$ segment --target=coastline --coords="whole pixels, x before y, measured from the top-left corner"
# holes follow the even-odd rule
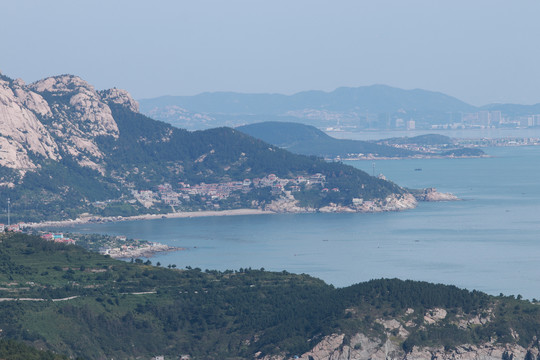
[[[469,156],[466,155],[462,156],[449,156],[437,155],[427,155],[426,156],[422,155],[421,156],[417,155],[404,157],[396,157],[374,156],[350,157],[329,158],[325,160],[336,161],[334,160],[349,161],[386,160],[408,160],[415,159],[413,160],[420,159],[469,159],[488,158],[492,158],[493,156],[487,154],[483,155],[479,155]]]
[[[138,257],[148,258],[152,257],[156,254],[160,253],[186,250],[186,248],[180,247],[174,247],[163,244],[152,242],[148,246],[144,246],[139,248],[132,249],[110,248],[105,254],[113,258],[118,259],[127,260],[131,258],[140,258]]]
[[[27,227],[33,228],[50,227],[60,227],[74,225],[93,223],[118,222],[123,221],[146,220],[152,220],[168,218],[189,218],[198,217],[221,216],[261,215],[268,214],[274,214],[274,211],[255,209],[238,209],[213,211],[209,210],[205,211],[181,212],[162,214],[146,214],[127,217],[117,216],[105,217],[93,216],[74,219],[53,221],[45,221],[37,223],[28,223],[24,225]]]
[[[283,213],[301,213],[326,212],[349,213],[353,212],[362,213],[371,213],[389,211],[400,211],[415,208],[417,201],[427,202],[450,201],[456,201],[461,199],[450,193],[441,193],[434,189],[424,189],[425,193],[419,194],[409,193],[409,196],[390,196],[385,199],[378,199],[374,201],[366,201],[360,206],[353,207],[332,205],[317,209],[298,207],[296,201],[286,198],[278,200],[279,206],[272,206],[271,210],[253,209],[248,208],[227,210],[211,210],[187,212],[180,212],[161,214],[145,214],[126,217],[118,216],[105,217],[95,216],[82,217],[74,219],[51,221],[46,221],[35,223],[27,223],[23,226],[31,228],[56,227],[61,227],[84,224],[142,220],[151,220],[173,218],[186,218],[220,216],[265,215]]]

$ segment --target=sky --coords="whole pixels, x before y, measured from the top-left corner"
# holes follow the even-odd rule
[[[211,91],[231,91],[247,93],[275,93],[290,94],[306,90],[331,91],[339,87],[384,84],[405,89],[418,88],[446,93],[474,105],[493,103],[512,103],[531,104],[540,102],[540,20],[540,0],[503,1],[495,0],[265,0],[144,0],[47,0],[0,0],[0,71],[7,76],[31,82],[49,76],[69,73],[80,76],[99,89],[116,87],[126,89],[137,99],[169,95],[191,95]]]

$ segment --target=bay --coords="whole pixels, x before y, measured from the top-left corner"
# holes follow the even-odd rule
[[[434,159],[380,160],[374,162],[376,172],[401,185],[413,188],[435,187],[444,192],[452,192],[463,200],[455,202],[422,203],[415,209],[402,212],[367,214],[287,214],[169,219],[81,225],[63,230],[68,231],[104,233],[148,240],[186,248],[187,250],[157,255],[151,259],[153,263],[172,264],[218,270],[252,268],[310,274],[339,287],[381,277],[421,280],[479,290],[492,294],[520,294],[529,299],[540,297],[540,147],[485,148],[492,158],[470,159]],[[372,173],[372,161],[350,161],[346,163]]]

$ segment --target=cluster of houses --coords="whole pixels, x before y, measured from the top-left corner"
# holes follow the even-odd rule
[[[23,228],[25,224],[23,223],[18,223],[16,224],[7,225],[3,224],[0,224],[0,232],[7,232],[5,231],[14,232],[22,232],[22,228]]]
[[[75,244],[75,240],[68,238],[64,237],[64,233],[46,233],[41,236],[41,238],[47,241],[52,241],[58,243],[71,244]]]
[[[189,360],[191,359],[190,355],[180,355],[179,360]],[[152,360],[165,360],[165,356],[161,356],[163,355],[159,356],[156,356],[152,357]]]
[[[280,178],[274,174],[270,174],[262,178],[246,179],[242,181],[235,181],[216,183],[202,183],[195,185],[191,185],[184,182],[179,182],[176,191],[171,184],[166,183],[158,186],[158,191],[156,192],[149,190],[133,190],[132,192],[135,198],[145,206],[151,205],[156,201],[161,201],[165,204],[175,206],[180,205],[182,201],[188,201],[194,196],[201,196],[207,198],[204,200],[222,200],[227,198],[234,192],[240,191],[246,193],[256,188],[270,187],[274,195],[278,194],[284,191],[286,186],[289,185],[291,191],[300,191],[302,185],[309,185],[320,184],[323,188],[323,192],[334,191],[340,191],[337,188],[331,189],[324,188],[326,177],[322,174],[318,173],[313,175],[303,176],[298,176],[294,179]]]

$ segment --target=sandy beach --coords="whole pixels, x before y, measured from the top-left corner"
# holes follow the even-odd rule
[[[296,206],[294,201],[288,200],[284,208],[276,208],[271,210],[251,209],[243,209],[207,211],[181,212],[162,214],[145,214],[128,217],[116,216],[109,217],[91,216],[85,216],[75,219],[56,221],[47,221],[35,223],[25,223],[24,227],[36,228],[51,227],[62,227],[82,224],[142,220],[151,220],[169,218],[188,218],[199,217],[222,216],[261,215],[267,214],[309,212],[314,212],[316,209],[296,208],[291,210],[291,206]],[[371,208],[356,209],[347,207],[336,208],[331,211],[322,211],[325,212],[374,212],[403,210],[413,208],[417,204],[406,204],[406,206],[399,204],[395,207],[384,205],[379,206],[371,201],[368,203],[373,203]],[[424,194],[416,195],[418,201],[454,201],[459,199],[452,194],[440,193],[434,189],[429,191],[428,195]],[[386,201],[390,200],[387,197]],[[401,201],[404,199],[397,199]]]
[[[232,210],[210,211],[181,212],[162,214],[147,214],[128,217],[117,216],[109,217],[90,216],[73,219],[57,221],[47,221],[36,223],[28,223],[24,225],[27,227],[35,228],[46,227],[60,227],[81,224],[103,222],[131,221],[136,220],[152,220],[166,218],[188,218],[197,217],[220,216],[260,215],[267,214],[274,214],[275,212],[266,210],[252,209],[236,209]]]

